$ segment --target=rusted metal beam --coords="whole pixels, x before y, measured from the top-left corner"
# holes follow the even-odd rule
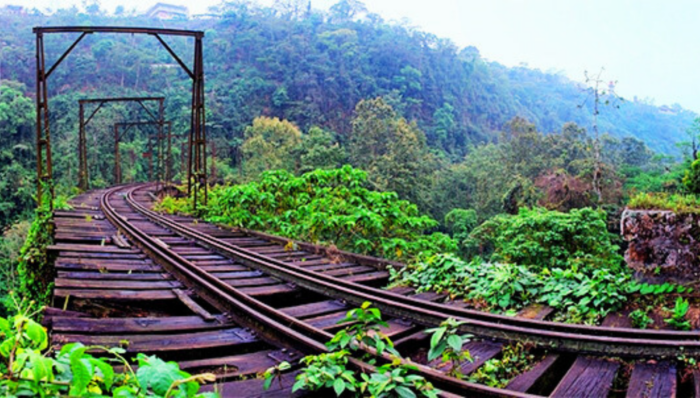
[[[77,45],[87,34],[88,33],[82,33],[78,39],[72,44],[52,66],[46,74],[46,78],[48,78],[52,73],[70,53]]]
[[[49,190],[51,206],[54,195],[50,138],[47,79],[87,34],[102,33],[135,34],[153,35],[176,60],[193,81],[192,91],[191,128],[189,142],[190,155],[188,165],[188,192],[192,193],[195,183],[194,204],[196,210],[199,201],[198,192],[203,189],[203,203],[207,202],[206,143],[204,105],[204,79],[202,53],[202,45],[203,31],[156,28],[132,27],[92,26],[56,26],[52,27],[34,27],[33,32],[36,36],[36,101],[37,117],[36,134],[37,156],[37,195],[38,205],[41,206],[44,200],[45,188]],[[47,73],[46,67],[43,35],[54,33],[81,33],[77,40],[63,53]],[[183,62],[161,36],[193,37],[195,41],[193,71]],[[90,188],[87,176],[87,160],[78,162],[83,170],[79,172],[81,188]],[[81,124],[83,139],[79,144],[79,152],[86,152],[84,133],[85,125]],[[93,102],[99,102],[110,99],[94,99]],[[81,105],[88,104],[89,100],[82,100]],[[80,123],[84,123],[84,114]],[[160,122],[164,121],[161,113]],[[94,116],[95,111],[88,120]]]
[[[111,102],[132,101],[151,101],[164,100],[165,97],[159,96],[155,96],[151,97],[145,96],[147,97],[117,97],[97,98],[93,98],[81,99],[77,102],[86,104],[89,103],[107,103]]]
[[[64,26],[60,27],[36,27],[32,29],[35,34],[46,33],[116,33],[139,34],[152,34],[178,36],[198,37],[200,38],[204,36],[204,32],[202,31],[172,29],[154,28],[132,27],[93,26]]]
[[[202,194],[201,203],[206,205],[208,195],[206,157],[206,143],[204,93],[203,51],[201,38],[196,38],[195,43],[194,66],[194,76],[192,90],[192,112],[190,138],[190,158],[188,164],[188,195],[193,196],[193,204],[195,211],[198,211],[200,189]]]
[[[171,176],[168,167],[168,162],[171,157],[172,121],[167,121],[157,120],[153,121],[121,122],[114,124],[115,158],[115,184],[121,184],[121,169],[119,152],[119,144],[124,136],[132,127],[147,126],[155,126],[159,129],[156,135],[156,145],[158,149],[156,170],[159,182],[169,183]],[[153,146],[152,139],[154,134],[148,134],[148,145],[151,156],[149,160],[149,179],[153,180],[153,155],[152,157]],[[167,135],[163,133],[163,126],[167,126],[168,130]],[[123,129],[120,133],[121,127]]]
[[[157,34],[154,35],[157,39],[168,52],[176,61],[189,76],[192,80],[195,78],[193,73],[186,65],[176,54],[166,42]]]
[[[85,190],[89,189],[89,174],[87,162],[86,127],[92,119],[106,103],[123,102],[137,102],[153,119],[153,123],[163,123],[164,111],[164,103],[165,97],[112,97],[110,98],[89,98],[79,100],[79,181],[78,185],[81,190]],[[158,101],[158,116],[155,115],[143,104],[147,101]],[[84,116],[84,105],[94,103],[99,104],[86,120]],[[115,183],[119,183],[122,178],[116,178],[117,172],[115,169]]]

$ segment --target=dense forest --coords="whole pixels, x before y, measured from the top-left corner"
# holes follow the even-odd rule
[[[594,103],[589,88],[564,77],[523,67],[509,68],[480,58],[477,48],[458,48],[448,40],[403,25],[386,22],[356,1],[341,1],[325,13],[302,6],[291,0],[266,9],[243,2],[222,3],[211,16],[164,22],[167,26],[205,30],[205,61],[208,121],[211,153],[216,159],[211,173],[214,181],[240,179],[244,159],[251,154],[251,145],[243,145],[254,119],[261,116],[290,121],[303,135],[304,146],[326,146],[335,142],[345,154],[334,153],[329,165],[349,162],[364,168],[366,162],[353,154],[354,119],[359,101],[379,98],[392,119],[405,121],[395,134],[415,134],[422,152],[410,156],[428,156],[410,174],[424,176],[422,184],[444,184],[445,175],[460,171],[462,162],[474,163],[479,153],[504,140],[502,133],[515,117],[528,122],[545,135],[560,132],[569,121],[591,137]],[[56,174],[60,186],[71,187],[76,183],[77,99],[123,95],[162,95],[166,97],[166,119],[173,121],[175,134],[187,133],[189,88],[186,76],[153,37],[96,35],[87,37],[49,79]],[[122,7],[110,13],[94,5],[86,10],[62,9],[49,16],[27,9],[28,15],[0,15],[3,28],[0,75],[3,82],[0,127],[3,133],[2,166],[3,181],[0,220],[3,226],[22,217],[32,207],[31,188],[33,137],[34,38],[30,27],[41,25],[163,25],[163,21],[125,14]],[[656,153],[678,156],[677,142],[683,141],[695,115],[679,106],[657,107],[647,102],[627,99],[606,107],[601,101],[598,130],[609,135],[607,142],[618,151],[642,150],[643,143]],[[110,128],[114,122],[140,120],[147,116],[136,107],[114,105],[103,110],[88,129],[92,186],[107,186],[113,179]],[[148,166],[141,154],[147,145],[148,128],[133,132],[122,148],[133,167],[125,168],[125,180],[145,177]],[[405,185],[409,180],[377,179],[378,188],[395,189],[426,208],[434,200]],[[45,40],[49,62],[55,60],[76,38],[69,35],[52,35]],[[192,44],[172,39],[171,45],[188,61]],[[322,160],[327,154],[321,153],[310,155]],[[180,159],[180,146],[176,145],[175,158]]]

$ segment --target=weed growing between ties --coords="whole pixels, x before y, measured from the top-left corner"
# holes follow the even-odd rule
[[[333,390],[337,396],[345,395],[352,396],[400,397],[404,398],[421,396],[431,398],[436,398],[440,392],[421,376],[415,373],[416,368],[407,360],[402,359],[400,354],[394,349],[393,342],[380,329],[389,326],[383,321],[379,310],[371,307],[369,302],[365,302],[361,307],[348,312],[347,316],[337,323],[353,322],[353,324],[336,333],[326,345],[331,352],[304,357],[299,363],[303,366],[293,387],[293,391],[303,390],[317,392]],[[285,362],[271,368],[262,375],[267,389],[281,373],[280,369],[291,369],[291,365]],[[348,365],[351,356],[360,358],[369,364],[375,366],[374,371],[370,374],[360,372]],[[447,348],[447,339],[453,334],[446,335],[446,328],[436,340],[441,345],[444,340]],[[389,354],[390,361],[377,358],[385,352]],[[456,348],[454,340],[450,346]]]

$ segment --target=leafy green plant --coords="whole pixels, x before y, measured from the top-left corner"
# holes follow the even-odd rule
[[[47,247],[53,243],[51,219],[51,213],[47,207],[36,209],[35,218],[31,225],[25,242],[20,252],[17,268],[19,283],[19,292],[22,297],[26,297],[35,302],[43,304],[48,303],[51,292],[51,287],[53,283],[53,270],[48,261]]]
[[[700,195],[700,159],[696,159],[696,160],[692,162],[683,179],[683,183],[690,193]]]
[[[294,393],[298,390],[318,391],[324,389],[333,389],[339,397],[344,391],[356,392],[359,387],[355,372],[346,368],[348,361],[349,352],[344,350],[304,357],[300,362],[305,366],[302,371],[298,376],[292,390]]]
[[[469,351],[463,349],[463,345],[469,341],[470,335],[458,335],[458,327],[466,322],[460,322],[450,318],[443,322],[436,328],[428,329],[426,333],[431,334],[430,347],[428,354],[428,360],[432,361],[441,356],[442,363],[449,365],[448,375],[461,379],[463,376],[461,369],[461,363],[468,361],[472,361]]]
[[[399,354],[387,336],[383,335],[380,328],[387,325],[382,319],[379,310],[371,307],[368,301],[359,308],[349,311],[346,317],[338,323],[351,323],[340,331],[326,344],[332,352],[304,357],[301,362],[304,367],[299,374],[293,387],[293,392],[300,390],[319,391],[332,388],[337,396],[350,393],[355,396],[364,396],[368,393],[376,397],[415,397],[419,394],[428,398],[436,397],[439,392],[421,376],[410,373],[415,367],[402,361]],[[363,356],[371,365],[377,362],[368,356],[367,348],[372,348],[380,356],[385,350],[392,355],[394,361],[377,366],[375,373],[367,374],[363,373],[358,376],[354,371],[347,368],[349,357],[352,351],[365,351]],[[266,380],[265,385],[267,389],[278,370],[270,368],[265,375]]]
[[[356,308],[349,311],[344,319],[337,322],[340,324],[350,324],[345,328],[337,332],[331,340],[325,344],[331,350],[365,350],[369,348],[375,349],[379,356],[385,351],[395,356],[400,357],[399,353],[393,348],[393,343],[387,335],[382,332],[381,327],[388,327],[387,323],[383,321],[379,309],[370,307],[371,302],[364,302],[360,308]]]
[[[522,343],[506,345],[502,351],[502,355],[498,358],[491,359],[487,361],[473,373],[469,377],[469,381],[487,385],[492,387],[503,388],[516,376],[525,372],[535,363],[536,356],[529,351]]]
[[[208,373],[193,376],[181,370],[176,363],[163,361],[154,356],[137,355],[138,371],[134,372],[128,361],[123,357],[124,349],[118,347],[86,346],[80,343],[65,344],[58,353],[48,351],[48,337],[45,329],[32,318],[38,313],[33,302],[23,301],[17,303],[17,313],[9,318],[0,318],[0,358],[2,362],[0,374],[0,392],[8,396],[100,396],[131,397],[135,398],[156,397],[168,398],[213,397],[217,394],[198,394],[200,383],[214,381],[216,376]],[[123,373],[116,373],[112,364],[118,364],[124,369]],[[93,356],[94,351],[101,353],[100,357]]]
[[[628,204],[628,208],[642,210],[667,210],[679,213],[700,213],[700,198],[694,195],[673,194],[661,193],[639,193],[631,198]]]
[[[537,208],[532,209],[521,208],[517,215],[498,215],[482,224],[473,231],[466,243],[474,252],[493,252],[489,261],[517,264],[526,266],[533,271],[539,271],[546,268],[568,268],[576,264],[581,269],[585,267],[619,269],[623,260],[607,229],[605,212],[588,208],[574,209],[567,213]]]
[[[689,309],[689,304],[688,300],[678,297],[675,303],[671,317],[671,318],[663,319],[666,323],[675,328],[681,330],[690,330],[691,326],[690,322],[685,317]]]
[[[417,396],[416,393],[428,398],[437,398],[439,393],[430,382],[426,381],[424,377],[409,373],[416,368],[406,364],[402,364],[398,359],[390,363],[377,367],[377,371],[369,375],[362,373],[361,377],[363,381],[360,386],[360,392],[364,393],[368,393],[373,397],[388,397],[413,398]]]
[[[216,187],[211,190],[209,204],[204,210],[204,218],[208,221],[264,231],[304,241],[333,244],[342,249],[394,259],[405,260],[425,251],[436,252],[451,252],[457,249],[455,241],[445,234],[439,233],[425,234],[438,225],[436,221],[420,213],[416,205],[400,199],[396,193],[368,190],[367,173],[347,166],[337,169],[312,171],[297,177],[285,170],[263,172],[258,181],[237,185]],[[175,212],[192,213],[191,205],[185,200],[164,199],[158,207],[171,213]]]
[[[278,379],[281,384],[281,377],[284,371],[291,369],[291,364],[286,361],[282,361],[276,365],[265,370],[261,376],[264,380],[264,390],[268,390],[272,384],[275,379]]]
[[[645,329],[655,321],[648,316],[647,312],[641,309],[636,309],[629,314],[629,317],[634,327],[642,329]]]

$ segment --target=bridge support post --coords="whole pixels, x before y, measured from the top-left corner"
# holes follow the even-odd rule
[[[207,178],[206,153],[205,113],[204,98],[204,80],[202,48],[202,36],[195,37],[195,44],[194,65],[192,95],[192,111],[191,128],[189,140],[189,151],[190,155],[188,163],[188,194],[193,197],[195,212],[200,202],[206,205],[208,194]]]
[[[48,76],[46,70],[43,34],[39,32],[36,36],[36,119],[37,167],[37,197],[38,205],[41,206],[45,200],[44,196],[48,193],[48,205],[50,210],[53,210],[53,206],[54,188],[52,176],[52,164],[50,139],[49,118],[47,83]]]

